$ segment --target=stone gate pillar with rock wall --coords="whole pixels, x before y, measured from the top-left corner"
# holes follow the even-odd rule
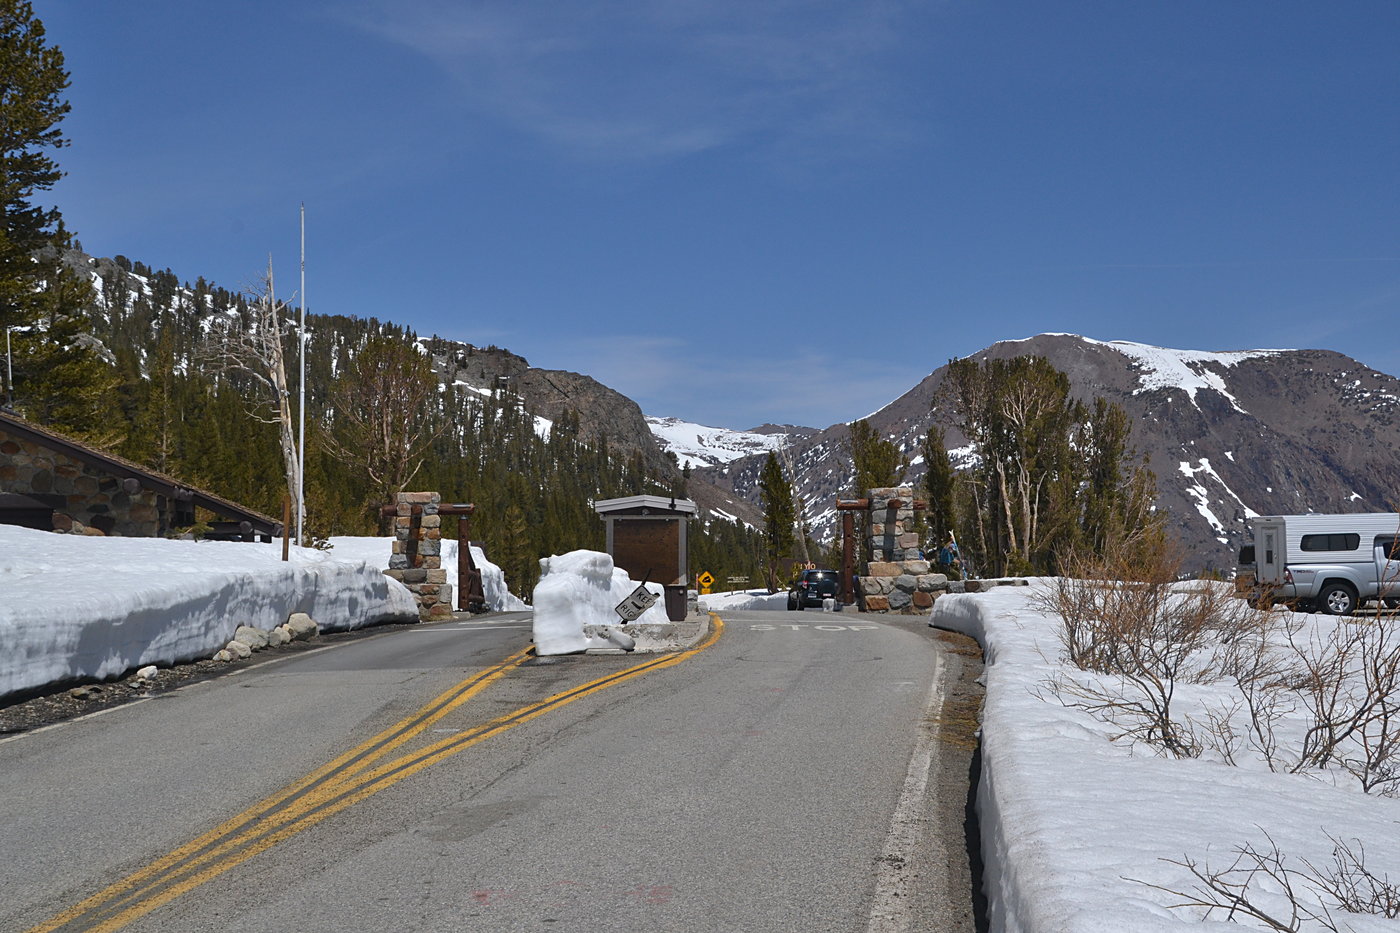
[[[440,492],[413,492],[397,494],[394,521],[395,538],[387,575],[403,583],[414,595],[418,603],[420,620],[428,622],[452,617],[452,586],[446,582],[446,571],[441,568],[441,516],[439,512]]]
[[[917,506],[922,509],[923,503],[915,503],[912,487],[887,487],[868,490],[867,543],[870,560],[860,581],[866,612],[924,613],[930,610],[937,595],[949,589],[946,575],[931,572],[930,562],[921,556],[920,537],[914,528]]]

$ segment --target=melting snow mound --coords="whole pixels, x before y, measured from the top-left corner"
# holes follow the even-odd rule
[[[0,696],[69,681],[110,678],[152,664],[169,664],[209,657],[231,639],[240,623],[270,630],[296,611],[310,614],[323,631],[351,629],[381,621],[414,621],[417,608],[409,591],[383,574],[381,568],[358,560],[338,560],[319,550],[292,548],[289,562],[282,562],[280,544],[61,535],[0,524]]]
[[[591,648],[612,648],[618,645],[601,633],[623,622],[614,608],[634,591],[637,585],[624,570],[615,567],[612,557],[606,553],[579,550],[541,559],[541,578],[534,590],[532,602],[534,608],[533,637],[537,656],[583,652]],[[658,597],[657,602],[636,620],[637,624],[668,624],[669,620],[664,609],[664,589],[660,584],[648,583],[646,588]]]

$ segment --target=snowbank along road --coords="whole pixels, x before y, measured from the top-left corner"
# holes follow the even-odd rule
[[[9,816],[0,844],[0,928],[35,931],[118,930],[162,931],[539,929],[872,931],[975,928],[964,825],[976,701],[976,650],[917,625],[859,615],[731,613],[695,649],[670,655],[536,658],[528,652],[529,616],[517,612],[405,630],[262,666],[79,721],[0,742],[0,806]]]

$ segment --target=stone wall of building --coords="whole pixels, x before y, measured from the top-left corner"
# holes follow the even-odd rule
[[[422,621],[450,619],[453,609],[453,588],[446,580],[446,571],[441,568],[441,516],[439,512],[441,497],[437,492],[398,493],[394,523],[395,539],[393,543],[389,569],[384,573],[404,584],[415,596],[419,605],[419,616]]]
[[[920,536],[914,528],[916,514],[913,487],[872,488],[867,494],[869,509],[867,517],[867,550],[871,558],[860,581],[866,612],[896,612],[910,614],[929,612],[937,596],[948,589],[949,581],[944,574],[931,572],[931,564],[922,556]]]
[[[0,429],[0,491],[35,497],[56,507],[53,518],[54,530],[63,532],[131,536],[155,536],[161,533],[161,510],[165,503],[154,491],[143,489],[136,480],[119,478],[105,473],[100,469]]]

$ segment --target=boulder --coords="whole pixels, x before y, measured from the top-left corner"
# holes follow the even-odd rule
[[[136,678],[142,680],[150,680],[156,676],[158,669],[155,665],[148,665],[139,669],[136,673]]]
[[[248,625],[241,625],[236,628],[233,640],[244,644],[254,651],[260,650],[268,646],[268,633],[264,630]]]
[[[278,647],[287,643],[290,641],[290,636],[283,627],[277,627],[267,633],[267,647]]]
[[[225,647],[225,651],[229,653],[234,657],[241,660],[251,657],[252,650],[246,643],[232,639]]]
[[[294,641],[303,641],[314,637],[319,634],[319,627],[310,616],[304,613],[294,613],[289,618],[286,625]]]
[[[226,649],[222,649],[213,656],[213,660],[223,663],[231,662],[234,659],[235,655]]]

